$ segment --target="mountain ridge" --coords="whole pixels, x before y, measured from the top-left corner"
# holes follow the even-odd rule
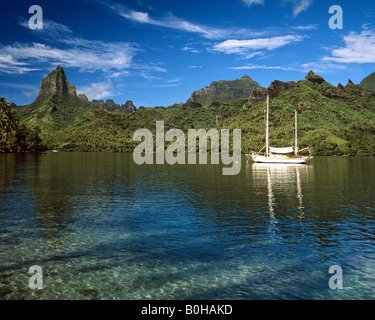
[[[311,71],[306,75],[305,79],[285,85],[284,82],[276,80],[277,86],[271,84],[266,90],[276,90],[270,102],[270,141],[275,148],[294,144],[294,110],[298,111],[299,135],[299,145],[301,149],[308,146],[317,155],[332,155],[375,156],[375,92],[362,88],[349,80],[345,86],[340,84],[336,87],[325,81],[323,77],[316,75]],[[73,126],[55,135],[49,143],[58,145],[61,150],[72,151],[103,151],[132,152],[137,144],[132,138],[135,130],[145,128],[155,132],[155,121],[164,121],[165,131],[176,127],[187,133],[189,129],[241,129],[242,135],[242,152],[259,151],[265,144],[264,127],[264,120],[265,100],[252,101],[249,99],[220,103],[214,108],[144,108],[130,114],[121,114],[100,110],[93,110],[86,115],[85,119]],[[268,92],[264,90],[260,91],[263,96]]]
[[[193,92],[190,98],[185,102],[189,102],[200,103],[204,107],[209,107],[212,103],[217,102],[226,102],[241,99],[247,99],[250,95],[252,91],[264,88],[259,85],[259,83],[250,78],[248,75],[244,75],[244,76],[238,79],[232,80],[225,80],[213,81],[210,85]]]
[[[73,87],[65,86],[68,90],[55,90],[53,83],[64,83],[53,80],[50,86],[52,94],[44,93],[34,103],[40,106],[33,111],[42,125],[46,114],[59,125],[49,131],[42,127],[47,146],[69,151],[107,151],[132,152],[137,143],[132,138],[135,130],[145,128],[154,131],[156,120],[165,121],[165,129],[178,128],[186,132],[190,129],[242,129],[242,152],[257,151],[264,145],[264,108],[266,95],[270,95],[270,138],[274,147],[293,144],[294,109],[298,111],[299,123],[299,137],[300,147],[309,146],[319,155],[344,155],[371,156],[375,155],[375,92],[355,84],[349,79],[344,87],[340,82],[337,87],[329,83],[322,77],[310,71],[303,80],[284,82],[277,80],[273,81],[268,88],[259,87],[244,99],[211,103],[211,107],[203,107],[199,102],[189,102],[177,104],[172,107],[139,108],[136,112],[111,112],[102,108],[92,108],[89,104],[82,101],[83,96],[76,96]],[[79,112],[74,120],[56,116],[61,109],[72,112],[80,107],[86,108]],[[223,80],[218,82],[213,82],[215,86],[227,82]],[[235,81],[250,81],[246,78],[233,80]]]
[[[366,89],[375,91],[375,72],[373,72],[373,73],[369,75],[362,80],[359,85],[364,88]]]

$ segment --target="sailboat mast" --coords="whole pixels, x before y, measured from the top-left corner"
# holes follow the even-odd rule
[[[267,94],[267,105],[266,122],[266,156],[269,157],[269,97]]]
[[[297,155],[298,151],[298,142],[297,138],[298,140],[297,135],[297,110],[295,110],[295,155]]]

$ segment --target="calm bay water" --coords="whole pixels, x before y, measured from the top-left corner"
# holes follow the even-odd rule
[[[0,299],[375,299],[375,158],[315,157],[309,165],[289,166],[246,165],[244,156],[240,175],[223,177],[220,165],[135,165],[131,154],[97,153],[46,153],[42,154],[0,154]],[[28,270],[31,265],[42,266],[44,286],[42,290],[31,290],[28,286],[29,277]],[[327,272],[333,264],[343,268],[343,290],[330,290],[328,284],[331,275]]]

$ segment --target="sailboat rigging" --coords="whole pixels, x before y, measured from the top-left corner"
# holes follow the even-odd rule
[[[303,156],[299,154],[302,151],[307,150],[310,152],[309,147],[299,151],[298,145],[297,128],[297,109],[295,112],[295,143],[294,147],[278,148],[270,147],[269,144],[269,97],[267,94],[267,101],[266,124],[266,150],[265,154],[261,155],[260,153],[264,148],[264,147],[257,153],[252,152],[251,157],[255,163],[266,163],[289,164],[305,164],[309,160],[313,158],[310,153],[310,156]]]

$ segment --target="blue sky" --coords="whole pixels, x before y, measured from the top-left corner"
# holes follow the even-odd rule
[[[345,85],[349,78],[357,84],[366,76],[375,71],[375,1],[311,0],[229,0],[179,1],[133,0],[126,1],[82,0],[46,1],[42,0],[24,1],[16,0],[2,5],[0,45],[0,95],[19,105],[30,103],[35,100],[41,80],[59,64],[63,66],[70,83],[76,84],[77,93],[85,93],[89,99],[114,99],[117,104],[131,99],[137,107],[166,106],[187,100],[192,92],[208,85],[213,81],[237,79],[247,74],[261,85],[267,87],[275,79],[286,81],[303,79],[310,68],[336,86],[340,82]],[[328,11],[331,5],[340,5],[343,10],[343,29],[330,29],[328,23],[331,16]],[[31,16],[28,12],[31,5],[39,5],[43,10],[43,29],[30,29],[28,23]]]

